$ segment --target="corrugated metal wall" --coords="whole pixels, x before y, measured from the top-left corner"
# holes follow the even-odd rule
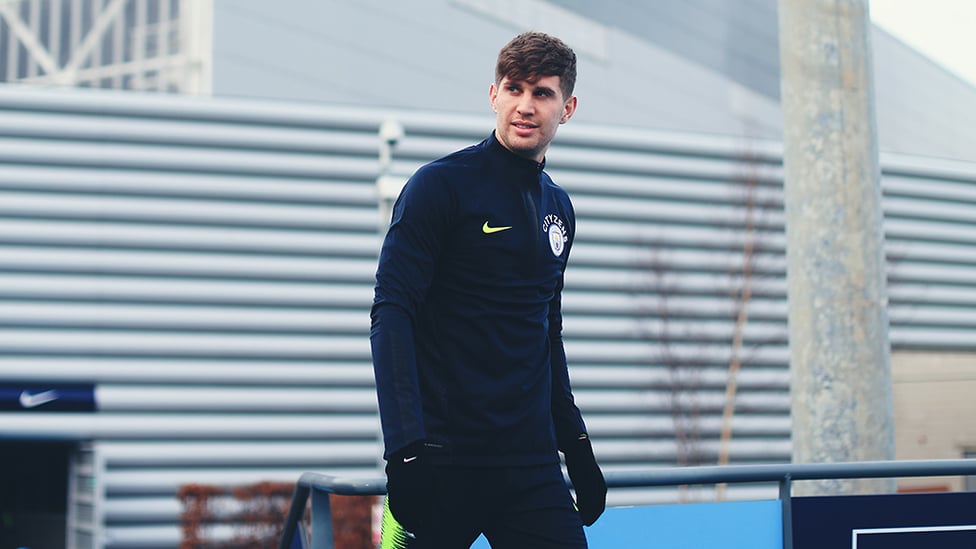
[[[92,442],[82,463],[99,484],[92,495],[108,547],[174,546],[179,538],[177,488],[185,483],[243,484],[264,480],[294,481],[303,470],[375,475],[379,449],[368,341],[368,315],[379,238],[375,180],[379,172],[377,128],[394,115],[408,132],[395,151],[393,173],[406,175],[422,163],[487,136],[493,121],[486,117],[70,90],[50,91],[0,87],[0,383],[95,383],[99,411],[91,413],[0,412],[0,437],[47,437]],[[740,363],[729,452],[731,463],[788,461],[790,455],[789,390],[780,144],[731,138],[570,124],[563,128],[548,158],[550,174],[574,196],[579,225],[565,291],[565,328],[572,378],[601,460],[608,469],[717,462],[730,364]],[[883,157],[893,345],[897,348],[968,349],[976,348],[976,166],[932,159]],[[672,500],[675,494],[647,490],[612,493],[611,504]],[[732,497],[757,493],[743,486]]]
[[[114,92],[40,91],[10,87],[0,90],[0,382],[95,383],[97,413],[0,413],[0,437],[60,437],[94,441],[100,495],[104,495],[105,542],[110,546],[175,545],[179,538],[177,488],[186,483],[241,485],[264,480],[294,481],[303,470],[332,470],[375,475],[378,427],[367,334],[378,238],[375,191],[379,114],[260,103],[234,103]]]

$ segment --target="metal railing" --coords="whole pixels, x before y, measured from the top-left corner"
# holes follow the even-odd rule
[[[635,471],[612,471],[605,474],[608,488],[650,487],[733,483],[778,482],[782,511],[783,549],[792,549],[792,482],[803,480],[948,476],[976,475],[976,459],[953,459],[947,460],[879,461],[857,462],[681,467],[658,468]],[[312,527],[313,539],[309,539],[310,549],[333,549],[333,536],[329,495],[385,495],[385,478],[345,478],[309,472],[302,475],[297,483],[279,549],[305,548],[295,535],[303,535],[299,525],[310,495],[312,499]]]

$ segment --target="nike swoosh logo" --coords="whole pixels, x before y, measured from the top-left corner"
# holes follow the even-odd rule
[[[512,228],[512,226],[490,227],[487,220],[482,227],[482,231],[486,234],[491,234],[507,230]]]
[[[411,457],[407,457],[403,458],[403,463],[409,463],[417,459],[418,456],[413,456]]]
[[[23,408],[35,408],[53,401],[57,400],[60,396],[56,390],[48,390],[33,394],[26,390],[20,392],[19,401]]]

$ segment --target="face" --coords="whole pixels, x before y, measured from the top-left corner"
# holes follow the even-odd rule
[[[543,76],[533,83],[509,80],[507,76],[497,85],[493,83],[490,88],[491,105],[496,115],[496,135],[501,144],[514,153],[538,162],[542,161],[559,125],[569,120],[576,108],[577,100],[575,96],[566,99],[561,96],[559,76]]]

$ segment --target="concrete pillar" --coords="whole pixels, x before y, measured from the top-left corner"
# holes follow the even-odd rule
[[[778,0],[784,139],[786,234],[794,462],[835,462],[894,459],[892,396],[879,169],[877,146],[868,0]],[[797,483],[796,493],[815,494],[874,493],[893,490],[894,479],[852,479]]]

